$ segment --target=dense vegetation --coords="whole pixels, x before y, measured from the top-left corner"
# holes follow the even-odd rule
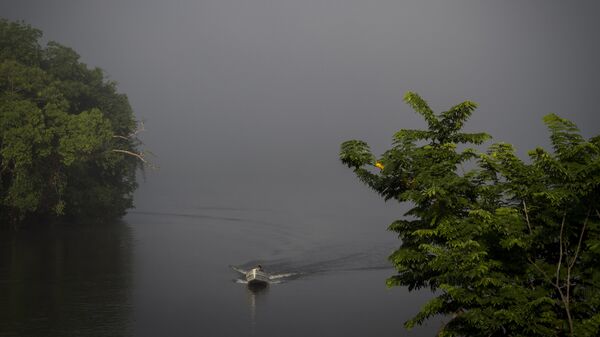
[[[116,83],[106,80],[101,69],[90,69],[79,60],[79,55],[71,49],[51,41],[44,47],[40,46],[41,32],[23,23],[0,20],[0,225],[15,227],[25,222],[74,221],[108,219],[120,216],[132,205],[132,193],[136,187],[135,172],[143,159],[137,149],[139,142],[135,136],[137,125],[126,96],[116,92]]]
[[[447,322],[439,331],[440,336],[600,336],[600,272],[597,267],[600,255],[600,136],[585,140],[574,124],[555,115],[547,115],[543,120],[551,132],[552,152],[539,148],[529,152],[530,160],[526,162],[517,157],[512,146],[504,143],[493,144],[485,154],[469,148],[468,144],[481,145],[490,138],[486,133],[461,133],[463,125],[477,106],[468,100],[436,115],[418,94],[407,93],[404,100],[427,121],[428,130],[400,130],[394,136],[394,146],[377,159],[364,141],[351,140],[342,144],[340,160],[352,169],[360,179],[386,199],[394,199],[412,205],[405,218],[390,224],[389,229],[399,235],[401,246],[389,257],[398,273],[387,280],[389,286],[407,286],[410,290],[429,287],[436,295],[405,326],[409,328],[435,315],[444,315]]]

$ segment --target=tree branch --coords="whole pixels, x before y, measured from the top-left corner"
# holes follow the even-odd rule
[[[577,247],[575,253],[575,254],[572,260],[569,264],[568,267],[569,269],[572,268],[575,263],[576,260],[581,247],[582,241],[586,227],[589,217],[591,210],[589,210],[587,215],[584,221],[581,231]]]
[[[137,135],[138,133],[146,131],[145,126],[143,121],[139,121],[139,124],[134,131],[135,132],[130,133],[129,136],[130,138]]]
[[[555,286],[555,285],[552,281],[551,277],[542,269],[533,261],[532,262],[531,258],[528,258],[528,261],[544,276],[549,283]]]
[[[143,120],[142,122],[141,120],[135,130],[126,136],[120,135],[114,135],[111,137],[121,139],[128,140],[136,136],[138,133],[146,131]]]
[[[530,234],[532,234],[532,229],[529,218],[527,208],[525,201],[526,200],[523,200],[524,214],[525,212],[526,221],[529,231]]]
[[[560,280],[559,275],[560,277],[560,271],[563,255],[563,235],[564,225],[566,217],[566,210],[563,214],[563,218],[561,224],[559,239],[559,245],[560,251],[559,260],[557,265],[556,276],[556,282],[555,282],[557,286],[560,286]]]
[[[564,226],[566,218],[566,209],[563,214],[563,218],[561,223],[560,236],[559,235],[560,254],[556,274],[556,283],[555,285],[563,302],[569,325],[570,330],[570,334],[572,337],[574,333],[573,328],[573,323],[570,311],[570,273],[571,269],[569,266],[569,262],[567,257],[567,266],[566,291],[566,296],[563,292],[560,285],[560,272],[561,264],[563,256],[563,238]]]
[[[137,126],[135,130],[128,135],[127,136],[119,135],[112,135],[112,138],[116,138],[125,140],[129,140],[134,138],[137,134],[143,131],[145,131],[145,129],[143,121],[140,121]],[[143,162],[143,163],[148,165],[151,166],[145,158],[144,153],[145,152],[142,152],[138,153],[126,150],[118,149],[111,149],[112,152],[116,152],[126,154],[137,158]]]
[[[142,161],[142,162],[147,163],[146,159],[144,158],[143,153],[141,154],[125,150],[116,149],[112,149],[111,151],[121,153],[127,154],[132,156],[136,157]]]

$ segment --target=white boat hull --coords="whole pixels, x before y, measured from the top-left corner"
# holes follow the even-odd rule
[[[269,276],[265,273],[261,271],[256,268],[254,268],[246,273],[246,280],[249,286],[250,285],[265,285],[269,284]]]

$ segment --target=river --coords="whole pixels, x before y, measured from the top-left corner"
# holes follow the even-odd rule
[[[401,325],[431,296],[426,292],[409,292],[403,288],[386,288],[384,279],[394,273],[386,259],[398,242],[390,232],[356,225],[367,220],[338,214],[293,214],[268,210],[204,208],[164,213],[158,212],[132,212],[119,222],[106,225],[75,225],[21,230],[15,233],[3,232],[0,241],[0,336],[347,336],[434,336],[440,321],[408,331]],[[277,283],[258,291],[249,290],[232,266],[243,269],[261,263],[268,272],[282,276]]]

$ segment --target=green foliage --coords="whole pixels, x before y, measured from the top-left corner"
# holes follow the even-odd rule
[[[41,48],[38,42],[42,35],[41,31],[33,28],[32,27],[21,22],[9,22],[3,19],[0,24],[0,60],[17,60],[26,65],[38,65],[41,59]]]
[[[90,69],[79,61],[79,55],[71,49],[54,42],[43,48],[39,44],[41,32],[23,23],[0,20],[0,224],[16,226],[23,222],[34,221],[101,219],[112,218],[123,214],[126,209],[132,207],[132,193],[136,187],[135,174],[140,160],[112,150],[119,149],[135,153],[140,142],[131,136],[137,126],[126,96],[116,92],[116,84],[106,80],[101,69]]]
[[[517,158],[511,145],[502,143],[491,145],[485,154],[470,148],[458,150],[457,143],[480,145],[490,138],[487,134],[459,132],[477,105],[466,101],[437,116],[420,96],[409,92],[404,100],[427,121],[428,130],[401,130],[394,135],[393,147],[376,160],[366,143],[359,141],[344,142],[339,158],[353,169],[357,177],[387,199],[393,199],[411,204],[405,219],[395,221],[389,227],[403,242],[390,258],[398,273],[387,280],[388,286],[406,286],[410,289],[428,288],[435,292],[435,297],[404,325],[409,329],[436,315],[444,315],[449,321],[439,332],[439,336],[596,336],[600,334],[600,273],[595,266],[600,259],[600,136],[585,141],[573,123],[553,114],[543,118],[550,131],[554,152],[550,153],[540,148],[530,151],[530,163]],[[468,164],[475,169],[465,171],[462,164]],[[380,171],[372,167],[375,163],[382,163]]]

